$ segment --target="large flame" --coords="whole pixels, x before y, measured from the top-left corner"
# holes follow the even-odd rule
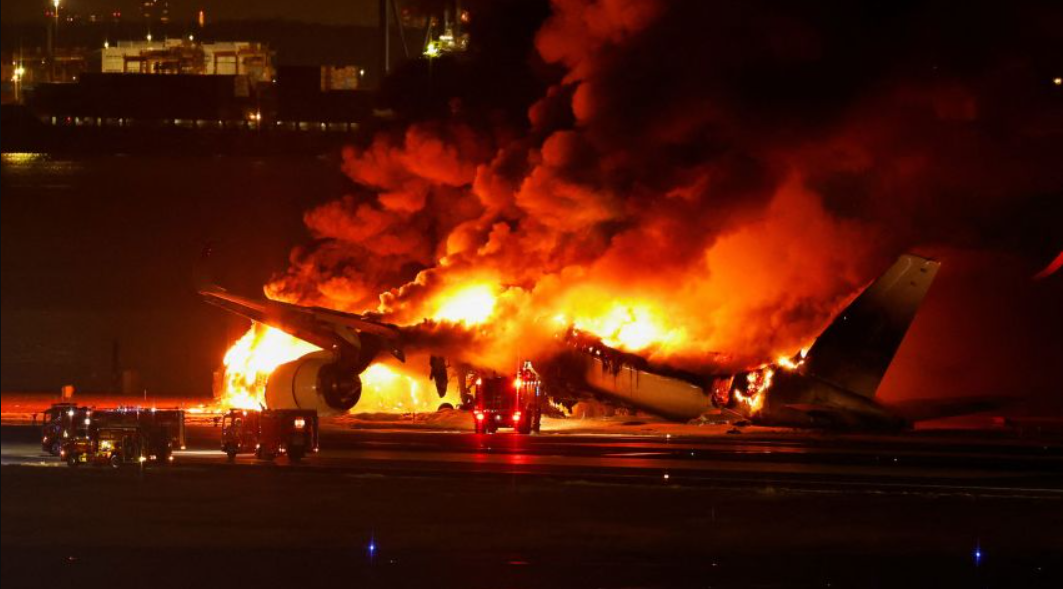
[[[215,403],[221,408],[259,409],[266,406],[265,391],[268,377],[279,366],[321,349],[278,329],[255,322],[247,332],[232,345],[225,355],[222,388]],[[433,411],[443,402],[456,403],[456,398],[440,399],[428,379],[410,375],[400,367],[375,362],[360,375],[363,385],[362,398],[357,406],[358,412],[380,412],[403,413]]]
[[[438,321],[446,321],[471,326],[481,324],[488,320],[494,312],[497,302],[496,290],[489,283],[475,283],[467,285],[462,285],[453,290],[445,291],[435,298],[436,310],[432,318]]]
[[[280,330],[255,322],[248,331],[232,345],[225,355],[223,362],[225,369],[223,388],[218,402],[222,407],[251,409],[265,406],[265,388],[268,377],[278,366],[320,349],[314,345],[294,337]]]
[[[653,347],[659,347],[679,344],[684,338],[683,330],[667,326],[656,306],[650,303],[628,304],[618,302],[613,304],[602,314],[573,311],[574,317],[572,325],[582,331],[593,333],[607,345],[633,352],[638,352]]]

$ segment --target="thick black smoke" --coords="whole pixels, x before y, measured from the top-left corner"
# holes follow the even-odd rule
[[[472,55],[413,66],[396,79],[394,88],[427,88],[398,104],[407,122],[344,154],[345,171],[364,191],[306,213],[307,224],[321,243],[296,255],[291,271],[270,285],[271,295],[349,309],[377,308],[397,321],[414,322],[431,313],[433,296],[470,280],[489,281],[504,295],[498,316],[519,323],[558,313],[574,319],[607,315],[618,304],[635,317],[647,301],[664,334],[644,351],[681,364],[695,365],[713,351],[729,352],[738,364],[755,362],[804,346],[845,300],[904,250],[938,256],[960,268],[1013,280],[1031,275],[1061,251],[1057,222],[1063,187],[1063,88],[1053,80],[1061,74],[1063,18],[1058,7],[1021,3],[990,9],[941,3],[891,3],[886,5],[555,0],[544,22],[523,2],[524,29],[501,4],[484,11],[474,31]],[[943,290],[978,298],[971,274],[942,274]],[[1060,343],[1032,332],[1026,345],[1051,352]],[[1016,291],[1058,289],[1058,275],[1049,281],[1007,287]],[[1016,310],[1058,320],[1048,308]],[[1013,298],[1044,302],[1037,293]],[[965,261],[992,260],[983,268]]]

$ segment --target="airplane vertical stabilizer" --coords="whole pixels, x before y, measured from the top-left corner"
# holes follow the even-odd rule
[[[909,327],[940,266],[939,262],[905,253],[889,269],[854,300],[822,333],[811,348],[805,361],[805,374],[852,392],[869,398],[873,397]]]

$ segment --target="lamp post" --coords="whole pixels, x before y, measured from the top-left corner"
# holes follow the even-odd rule
[[[52,0],[53,8],[54,24],[52,44],[52,55],[51,74],[52,82],[56,82],[56,66],[58,50],[58,42],[59,24],[60,20],[59,15],[61,0]]]

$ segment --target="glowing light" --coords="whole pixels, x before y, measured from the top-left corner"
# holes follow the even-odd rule
[[[151,33],[148,33],[146,36],[146,40],[149,42],[153,41],[152,40],[152,36]]]
[[[434,58],[440,56],[440,49],[437,43],[433,41],[427,44],[424,51],[424,55],[429,58]]]
[[[401,372],[397,368],[384,364],[376,363],[369,366],[361,375],[363,387],[362,397],[357,407],[359,411],[413,413],[427,411],[434,411],[439,400],[432,387],[423,386],[416,378]]]
[[[264,405],[265,387],[269,376],[278,366],[320,349],[314,345],[294,337],[284,332],[256,322],[227,352],[223,361],[225,367],[224,386],[218,402],[224,408],[256,409]]]
[[[658,313],[647,303],[632,305],[616,303],[605,314],[595,317],[583,317],[574,321],[574,325],[577,329],[595,334],[607,345],[631,351],[640,351],[653,346],[671,345],[679,342],[684,337],[681,331],[665,327]]]
[[[746,379],[747,383],[745,391],[738,389],[734,391],[735,397],[748,411],[749,415],[755,415],[763,408],[766,392],[771,386],[774,374],[774,369],[766,367],[747,374]]]
[[[1055,77],[1053,80],[1053,84],[1057,86],[1063,86],[1063,77]]]
[[[497,302],[497,298],[494,290],[489,284],[473,284],[452,292],[444,292],[437,300],[438,307],[432,318],[438,321],[446,321],[454,323],[460,323],[470,326],[481,324],[488,320],[494,312]]]

